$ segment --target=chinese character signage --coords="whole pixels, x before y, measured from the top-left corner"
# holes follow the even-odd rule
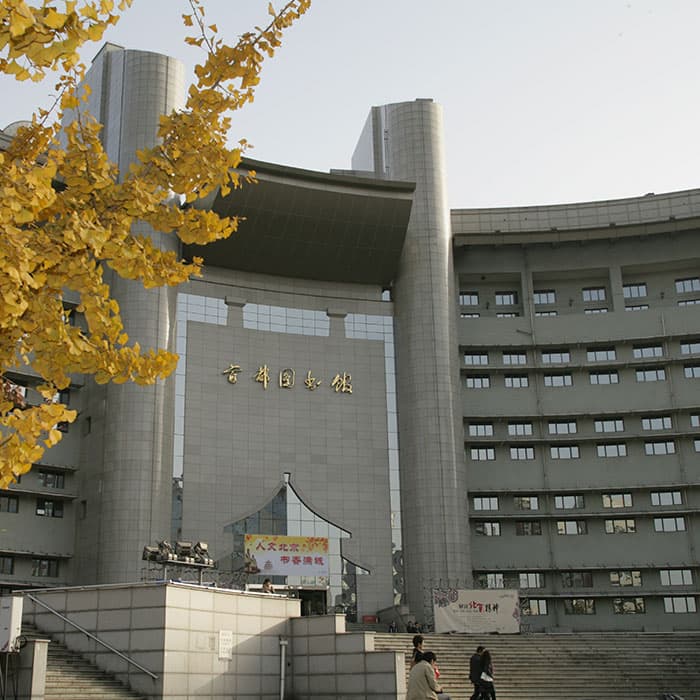
[[[433,589],[435,633],[457,632],[492,633],[520,633],[520,612],[518,591],[502,589],[475,590],[453,589]]]
[[[332,379],[326,378],[326,386],[336,393],[353,394],[352,375],[344,371],[335,374]],[[267,364],[258,366],[250,375],[250,379],[262,385],[263,390],[267,390],[270,385],[275,386],[275,378]],[[293,389],[296,384],[296,369],[287,367],[279,370],[277,377],[277,383],[280,389]],[[239,384],[239,374],[244,371],[240,364],[230,363],[228,367],[221,372],[230,384]],[[316,375],[312,370],[308,370],[303,381],[303,386],[306,390],[314,391],[324,384],[324,380]]]
[[[245,534],[245,569],[247,573],[253,574],[291,576],[329,576],[328,551],[328,539],[320,537],[302,537],[274,535]]]

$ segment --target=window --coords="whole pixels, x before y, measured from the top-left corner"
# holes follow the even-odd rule
[[[645,442],[645,455],[667,455],[675,453],[675,445],[674,441],[655,441],[651,442]]]
[[[602,494],[602,506],[607,509],[612,508],[612,509],[632,507],[632,497],[631,493],[609,493],[607,494]]]
[[[690,421],[691,427],[700,427],[700,415],[694,414],[690,416]]]
[[[533,297],[533,301],[535,305],[550,304],[554,304],[556,301],[556,295],[555,290],[534,290]]]
[[[637,359],[650,358],[663,357],[663,347],[660,345],[649,345],[645,346],[633,346],[633,357]]]
[[[464,352],[464,364],[469,366],[480,365],[488,365],[488,353],[472,353]]]
[[[62,501],[39,498],[36,503],[36,515],[41,516],[48,517],[63,518],[63,505]]]
[[[459,304],[462,306],[475,306],[479,304],[479,295],[477,291],[460,291],[459,296]]]
[[[564,572],[561,572],[561,584],[563,588],[570,588],[593,587],[593,576],[591,572],[575,571],[568,571]]]
[[[700,452],[700,439],[696,439],[692,442],[694,443],[694,448],[695,452]]]
[[[498,510],[499,506],[498,497],[473,497],[473,508],[475,511],[492,510]]]
[[[39,471],[38,478],[40,485],[47,488],[64,489],[64,474],[50,471]]]
[[[636,523],[634,519],[606,519],[604,523],[606,534],[627,534],[636,533]]]
[[[564,599],[565,614],[576,615],[582,614],[589,615],[595,614],[595,603],[593,598],[573,598],[571,599]]]
[[[535,588],[545,588],[545,579],[544,574],[535,572],[524,572],[519,574],[519,587],[528,589]]]
[[[520,314],[517,312],[497,312],[496,314],[496,318],[512,318],[519,317]]]
[[[527,361],[527,357],[525,352],[503,352],[503,365],[526,365]]]
[[[611,371],[601,372],[589,372],[589,380],[591,385],[602,385],[619,384],[619,378],[618,373],[615,369]]]
[[[493,436],[494,432],[492,423],[469,423],[468,431],[470,436],[482,437],[485,436]]]
[[[587,348],[587,361],[592,362],[597,362],[612,361],[616,360],[616,351],[614,347],[603,347],[599,348]]]
[[[482,573],[475,576],[475,582],[478,588],[500,589],[504,588],[504,578],[502,573]]]
[[[495,447],[475,447],[475,446],[470,449],[471,459],[477,461],[488,461],[495,460]]]
[[[533,428],[532,423],[508,423],[508,434],[511,436],[528,436],[533,434]]]
[[[594,420],[594,426],[595,432],[601,433],[624,432],[624,422],[622,418],[607,418],[605,419],[598,419]]]
[[[510,456],[512,460],[533,460],[535,456],[534,446],[510,446]]]
[[[645,613],[645,602],[643,598],[639,597],[633,598],[617,598],[613,599],[613,610],[614,614],[641,614]]]
[[[552,434],[575,434],[577,431],[577,424],[575,420],[566,420],[564,421],[550,421],[548,425],[549,433]]]
[[[541,522],[538,520],[529,520],[525,521],[516,521],[516,536],[537,536],[542,534]]]
[[[682,497],[680,491],[660,491],[658,492],[651,492],[650,496],[652,505],[655,506],[678,505],[682,505]]]
[[[660,570],[660,581],[662,586],[692,585],[693,581],[692,573],[690,569],[669,569],[665,570]]]
[[[560,350],[544,351],[542,353],[542,362],[545,364],[556,364],[569,363],[571,360],[570,351],[565,349]]]
[[[584,309],[584,314],[590,315],[593,314],[603,314],[608,312],[608,309],[605,307],[600,307],[596,308],[588,308]]]
[[[460,318],[478,318],[480,317],[480,313],[476,312],[466,313],[468,312],[464,312],[460,313]]]
[[[547,601],[544,599],[536,599],[528,598],[520,601],[520,605],[521,615],[526,616],[538,616],[547,615]]]
[[[32,577],[50,577],[54,578],[58,576],[59,566],[59,560],[39,558],[34,558],[32,561]]]
[[[535,317],[553,317],[558,315],[558,312],[554,310],[549,310],[547,311],[535,311]]]
[[[557,521],[557,534],[562,535],[582,535],[587,534],[587,525],[586,521],[580,520],[563,520],[561,521]]]
[[[683,342],[680,345],[681,354],[700,354],[700,341],[696,340]]]
[[[581,509],[585,507],[585,497],[582,495],[557,495],[554,499],[556,509]]]
[[[4,495],[0,495],[0,512],[13,513],[18,513],[18,505],[19,501],[17,496]]]
[[[475,530],[476,534],[484,536],[500,536],[501,533],[500,528],[500,522],[496,521],[483,521],[475,523]]]
[[[489,375],[470,375],[466,377],[466,384],[467,388],[475,389],[488,388],[490,387],[490,379]]]
[[[684,365],[684,376],[687,378],[700,378],[700,365]]]
[[[664,597],[664,609],[665,613],[693,613],[697,612],[696,599],[692,596],[672,596],[668,597]]]
[[[686,530],[685,518],[681,516],[676,517],[672,517],[654,518],[654,530],[657,532],[680,532]]]
[[[678,279],[675,282],[676,293],[688,293],[698,291],[700,291],[700,278],[696,277],[692,278]]]
[[[700,304],[700,299],[684,299],[686,300],[682,300],[678,301],[678,306],[680,307]]]
[[[528,374],[518,374],[516,375],[505,375],[504,379],[505,387],[508,388],[525,388],[529,386]]]
[[[672,423],[670,415],[662,415],[660,416],[650,416],[642,418],[642,430],[667,430],[672,428]]]
[[[636,312],[650,309],[648,304],[636,304],[634,305],[629,305],[625,306],[625,311],[628,312]]]
[[[495,301],[496,305],[501,306],[510,306],[518,304],[518,295],[516,291],[497,291],[495,295]]]
[[[5,555],[0,555],[0,574],[11,575],[14,573],[14,557]]]
[[[582,289],[582,298],[584,302],[597,301],[605,301],[606,297],[606,291],[605,287],[593,287]]]
[[[534,511],[539,510],[539,501],[538,496],[514,496],[514,508],[517,510],[530,510]]]
[[[550,454],[552,459],[574,459],[579,458],[579,447],[576,445],[560,445],[556,446],[550,446]]]
[[[645,368],[636,370],[636,378],[637,382],[644,382],[665,381],[666,377],[665,368]]]
[[[627,457],[626,443],[607,443],[605,444],[598,444],[596,447],[598,457],[604,458]]]
[[[611,571],[609,574],[610,584],[615,587],[642,587],[642,581],[641,572],[637,570],[620,570],[618,571]]]
[[[544,385],[547,387],[559,387],[572,386],[573,382],[571,373],[563,373],[559,374],[544,374]]]
[[[632,299],[646,297],[647,295],[647,287],[646,283],[638,283],[634,284],[627,284],[623,285],[623,297],[626,299]]]

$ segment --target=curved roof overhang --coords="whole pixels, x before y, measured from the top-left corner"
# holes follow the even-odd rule
[[[415,184],[363,177],[352,174],[327,174],[245,159],[240,169],[242,173],[254,169],[258,181],[223,196],[218,192],[207,200],[194,204],[214,211],[221,216],[242,216],[246,219],[230,238],[203,246],[184,245],[184,256],[200,256],[209,265],[245,271],[298,278],[388,286],[395,278],[412,206]]]

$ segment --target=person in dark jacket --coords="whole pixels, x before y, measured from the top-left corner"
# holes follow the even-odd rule
[[[481,655],[484,649],[481,645],[476,648],[476,652],[470,657],[469,681],[474,685],[474,691],[469,700],[478,700],[480,694],[479,685],[481,673]]]
[[[494,676],[493,665],[490,652],[486,649],[484,649],[481,655],[481,674],[478,687],[483,700],[496,700],[496,696],[494,684]]]

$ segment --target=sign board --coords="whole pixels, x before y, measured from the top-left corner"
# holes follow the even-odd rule
[[[329,576],[328,549],[328,538],[318,537],[302,537],[278,535],[245,534],[245,571],[250,574],[289,576]]]
[[[454,589],[433,589],[434,624],[436,633],[454,632],[499,633],[520,633],[520,612],[518,591],[503,589],[480,589],[476,590]]]

